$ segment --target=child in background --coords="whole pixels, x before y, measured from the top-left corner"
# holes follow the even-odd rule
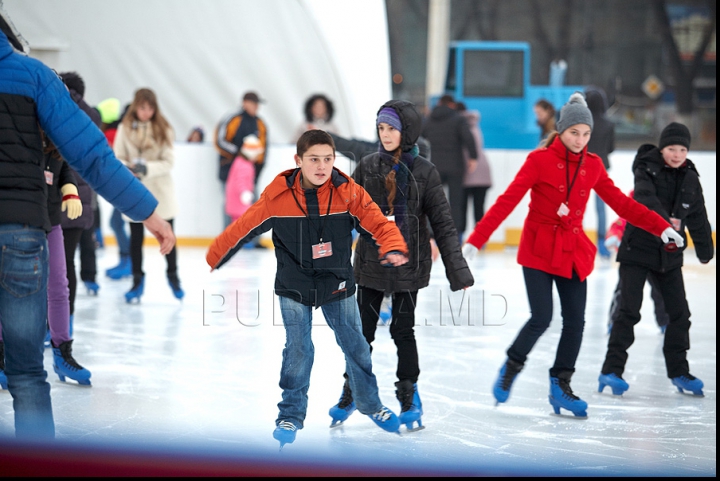
[[[374,341],[383,295],[392,294],[392,319],[390,333],[398,351],[396,395],[401,407],[400,422],[410,430],[422,428],[422,406],[417,387],[420,370],[414,329],[418,290],[429,284],[432,261],[428,220],[446,267],[446,275],[454,292],[474,285],[474,279],[461,252],[458,237],[438,171],[433,164],[420,156],[416,142],[421,130],[422,117],[413,104],[405,101],[391,100],[382,106],[378,112],[376,123],[380,144],[378,152],[364,157],[359,163],[352,178],[366,190],[384,214],[398,226],[410,251],[410,262],[398,268],[390,275],[380,262],[381,257],[376,243],[360,238],[356,247],[354,265],[355,279],[358,285],[358,304],[365,338],[370,345]],[[333,425],[344,422],[354,410],[353,393],[346,375],[343,392],[337,405],[330,409]]]
[[[171,172],[174,165],[173,143],[174,135],[172,128],[160,111],[156,95],[151,89],[143,88],[136,91],[133,102],[119,125],[113,146],[116,156],[128,166],[138,179],[142,182],[158,201],[157,213],[172,226],[177,212],[177,205]],[[133,275],[133,286],[125,295],[126,302],[139,301],[144,292],[145,275],[142,269],[144,232],[143,224],[139,222],[130,222],[131,237],[130,247]],[[174,246],[172,250],[166,257],[167,265],[167,279],[175,298],[182,300],[184,294],[177,272],[177,250]]]
[[[644,284],[651,272],[657,280],[670,321],[665,333],[663,351],[668,377],[680,392],[688,391],[696,395],[703,395],[703,382],[690,373],[687,355],[689,348],[690,313],[682,275],[683,253],[687,227],[694,242],[696,254],[701,263],[706,264],[714,257],[714,246],[701,185],[696,167],[687,157],[691,139],[687,126],[673,122],[662,130],[658,147],[648,144],[640,146],[633,165],[635,175],[634,198],[670,222],[680,238],[676,245],[664,246],[653,237],[638,229],[631,220],[624,233],[618,254],[621,289],[619,315],[613,324],[608,344],[608,350],[599,380],[599,391],[609,385],[614,395],[622,395],[630,386],[622,377],[628,357],[627,351],[634,341],[634,325],[639,323]]]
[[[333,167],[335,160],[334,144],[329,134],[319,130],[311,130],[304,133],[297,142],[296,168],[282,172],[272,181],[252,207],[215,239],[205,259],[213,269],[219,268],[252,239],[271,229],[278,263],[274,289],[278,296],[286,334],[286,341],[279,385],[283,391],[274,436],[282,445],[295,441],[296,431],[303,428],[307,408],[309,383],[314,354],[311,333],[313,308],[321,308],[345,356],[346,368],[359,410],[386,431],[397,432],[400,426],[397,416],[380,402],[376,379],[373,373],[369,347],[362,334],[360,317],[355,296],[356,290],[351,262],[353,228],[379,245],[381,262],[389,266],[398,266],[407,263],[408,248],[398,228],[384,216],[365,190],[350,178]]]

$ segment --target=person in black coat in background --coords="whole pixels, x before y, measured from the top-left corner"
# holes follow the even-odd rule
[[[420,133],[422,117],[412,103],[392,99],[382,106],[378,113],[377,122],[380,145],[376,152],[361,159],[353,174],[353,179],[366,190],[388,218],[394,220],[408,245],[410,260],[407,264],[396,268],[391,273],[381,265],[377,245],[360,238],[355,251],[354,266],[355,279],[358,285],[358,302],[365,338],[371,345],[374,340],[381,304],[385,294],[392,294],[392,317],[390,333],[396,345],[398,358],[396,394],[401,406],[400,422],[410,429],[416,421],[421,429],[422,406],[417,389],[417,381],[420,373],[416,341],[414,336],[415,312],[418,290],[429,285],[432,260],[428,222],[432,227],[453,292],[474,285],[474,279],[461,252],[459,240],[437,170],[433,164],[420,156],[416,142]],[[329,411],[334,420],[344,421],[354,408],[347,379],[339,403]]]
[[[644,286],[648,274],[652,273],[658,281],[670,321],[665,333],[663,351],[668,376],[680,392],[687,390],[696,395],[702,395],[703,382],[690,374],[687,353],[689,347],[690,313],[686,297],[682,271],[684,248],[663,246],[660,239],[628,223],[618,250],[619,271],[621,287],[620,314],[612,327],[606,357],[599,380],[600,391],[609,385],[615,395],[621,394],[630,387],[622,377],[628,356],[627,351],[634,341],[633,326],[639,322]],[[635,177],[634,199],[667,219],[685,240],[688,229],[693,240],[697,257],[704,265],[714,257],[712,231],[708,218],[698,172],[692,161],[687,158],[691,137],[687,127],[678,123],[671,123],[663,130],[658,147],[647,144],[640,147],[633,165]]]
[[[463,182],[466,169],[466,163],[463,149],[467,149],[469,157],[467,164],[467,172],[472,173],[477,167],[477,150],[475,140],[464,118],[455,109],[455,103],[453,97],[449,95],[444,95],[440,99],[423,126],[421,134],[430,142],[433,152],[432,163],[437,167],[442,183],[448,186],[450,207],[452,216],[456,229],[464,225],[462,204],[465,200]]]
[[[591,138],[588,144],[588,151],[598,155],[602,160],[606,170],[610,170],[609,156],[615,149],[615,128],[614,123],[607,118],[606,113],[608,106],[607,98],[604,91],[599,88],[592,88],[585,91],[586,101],[592,115],[594,126]],[[596,199],[596,207],[598,219],[597,238],[597,244],[598,252],[603,259],[610,259],[610,253],[605,244],[606,231],[607,225],[605,204],[599,196],[595,195]]]

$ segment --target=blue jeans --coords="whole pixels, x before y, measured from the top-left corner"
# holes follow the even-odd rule
[[[8,388],[13,398],[16,437],[53,438],[55,433],[49,385],[46,380],[47,376],[43,363],[47,313],[48,249],[46,234],[43,230],[17,224],[0,224],[0,243],[2,250],[0,261],[0,317],[5,348],[5,371],[8,381]]]
[[[130,256],[130,239],[125,229],[125,222],[122,217],[122,213],[116,208],[114,208],[110,221],[110,226],[115,234],[121,256]]]
[[[289,298],[280,296],[279,300],[286,333],[286,343],[283,353],[280,386],[282,390],[282,401],[278,404],[279,414],[276,424],[283,420],[289,421],[302,429],[306,414],[308,399],[307,395],[314,355],[314,347],[311,339],[312,313],[313,307],[304,305]],[[326,321],[335,334],[336,340],[345,356],[347,374],[357,409],[364,414],[374,414],[382,408],[378,393],[377,382],[373,373],[369,345],[364,337],[357,302],[354,295],[346,298],[321,306]]]

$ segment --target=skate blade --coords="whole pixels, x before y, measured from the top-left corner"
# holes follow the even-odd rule
[[[341,426],[344,425],[344,421],[333,421],[331,425],[328,427],[332,428],[336,428]]]
[[[558,414],[554,413],[550,413],[551,416],[560,418],[578,420],[587,420],[588,418],[587,413],[583,416],[577,416],[569,414],[561,414],[563,413]]]
[[[410,433],[420,431],[425,429],[425,426],[422,425],[415,428],[412,428],[408,427],[406,432]]]

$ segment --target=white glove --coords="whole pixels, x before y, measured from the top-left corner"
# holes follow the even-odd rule
[[[661,240],[666,244],[672,240],[676,244],[678,248],[684,247],[684,241],[681,235],[671,227],[667,227],[661,235]]]
[[[606,249],[611,250],[616,250],[618,249],[620,244],[620,240],[618,236],[613,235],[613,236],[608,237],[604,242]]]
[[[463,257],[468,261],[472,260],[477,254],[478,250],[475,246],[469,243],[467,243],[463,246],[462,251]]]

